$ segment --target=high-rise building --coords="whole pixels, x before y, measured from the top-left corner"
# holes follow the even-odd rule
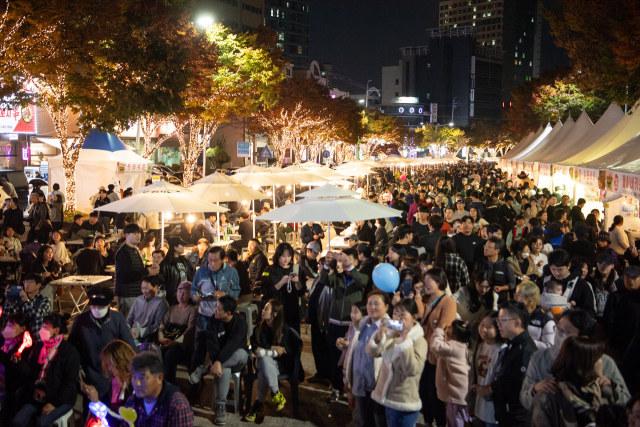
[[[297,0],[293,1],[285,0],[265,0],[265,25],[269,27],[274,31],[278,33],[278,45],[282,48],[285,59],[287,59],[293,64],[296,69],[307,69],[309,66],[309,58],[308,54],[309,44],[309,0]]]
[[[463,1],[455,0],[440,1],[439,10],[439,28],[444,29],[450,29],[465,26],[472,26],[476,28],[476,40],[479,45],[487,47],[495,47],[499,48],[502,46],[503,30],[502,26],[503,10],[503,6],[508,0],[467,0]],[[516,2],[520,0],[512,0]]]
[[[195,20],[202,16],[209,16],[214,22],[222,24],[236,31],[241,31],[245,32],[263,25],[264,19],[264,0],[197,0],[194,9]]]

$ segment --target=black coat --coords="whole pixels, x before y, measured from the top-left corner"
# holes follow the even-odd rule
[[[163,278],[163,283],[162,287],[166,292],[166,300],[170,306],[177,305],[177,291],[179,284],[183,281],[181,277],[180,270],[178,266],[178,258],[174,258],[171,260],[163,260],[160,265],[160,273]],[[186,281],[193,281],[195,270],[190,261],[184,256],[180,254],[179,259],[184,267],[184,273],[186,276]]]
[[[267,257],[259,250],[256,254],[248,255],[245,261],[249,266],[248,269],[249,278],[254,286],[257,280],[261,280],[264,271],[269,264]]]
[[[373,257],[371,257],[360,263],[358,271],[368,277],[368,281],[364,289],[363,295],[366,301],[366,297],[373,289],[374,284],[372,278],[372,273],[375,267],[379,264],[378,260]]]
[[[492,386],[492,395],[494,404],[496,421],[501,425],[512,427],[522,426],[527,427],[531,426],[531,413],[522,406],[519,397],[531,356],[538,349],[526,330],[511,340],[508,346],[504,351],[500,369],[494,378]]]
[[[23,213],[21,209],[9,209],[4,213],[4,217],[2,227],[3,233],[9,226],[15,231],[16,237],[19,238],[18,234],[23,234],[25,229],[24,222]]]
[[[286,353],[276,359],[281,365],[283,369],[283,373],[292,374],[295,367],[295,358],[300,347],[302,347],[303,343],[298,332],[291,328],[286,323],[283,324],[282,333],[280,341],[277,345],[285,348]],[[271,349],[273,341],[273,330],[267,326],[266,322],[254,329],[253,334],[250,339],[251,349],[253,352],[259,348]]]
[[[41,406],[51,403],[54,407],[58,407],[64,404],[75,405],[77,397],[77,387],[79,383],[80,362],[80,358],[76,349],[69,343],[63,339],[58,346],[56,355],[50,362],[47,373],[44,390],[46,394]],[[30,367],[30,378],[20,395],[20,401],[22,405],[30,403],[35,389],[35,383],[41,371],[42,366],[38,362],[40,351],[43,346],[42,343],[35,344],[29,361]]]
[[[285,275],[289,275],[293,270],[291,265],[289,268],[285,269],[276,264],[267,267],[263,273],[262,286],[263,300],[266,301],[270,298],[274,298],[280,301],[284,305],[285,319],[285,323],[297,330],[300,330],[300,321],[299,298],[305,295],[307,289],[305,283],[300,290],[297,289],[294,282],[291,282],[291,292],[289,292],[287,284],[283,285],[279,290],[274,287]]]
[[[620,357],[624,354],[631,341],[637,332],[640,331],[640,290],[630,291],[625,287],[622,277],[616,281],[617,291],[609,294],[603,315],[603,321],[606,335],[609,340],[609,346],[618,351]]]
[[[2,410],[7,413],[3,414],[4,419],[10,421],[13,416],[18,409],[15,399],[17,390],[28,381],[31,375],[31,366],[29,362],[32,352],[32,347],[25,348],[20,359],[16,362],[12,362],[11,358],[17,351],[22,343],[21,338],[8,353],[0,350],[0,364],[4,366],[6,398]],[[0,345],[4,345],[5,339],[0,335]]]
[[[585,218],[581,208],[577,206],[573,206],[570,211],[569,218],[572,222],[573,227],[577,223],[583,221],[585,221]]]
[[[387,231],[384,227],[380,227],[376,229],[375,234],[375,243],[377,244],[382,243],[382,247],[388,245],[388,240],[389,240]]]
[[[209,357],[212,363],[218,361],[223,364],[231,357],[236,350],[241,349],[248,351],[246,340],[248,329],[247,324],[243,317],[235,313],[227,326],[222,321],[212,317],[207,324],[206,332],[207,346]]]
[[[506,260],[499,255],[497,262],[490,262],[484,256],[482,260],[475,263],[473,271],[474,275],[483,270],[488,272],[493,279],[492,286],[508,286],[510,291],[503,291],[499,292],[499,303],[506,301],[509,294],[513,295],[516,285],[516,281],[515,274],[512,268]]]
[[[512,206],[508,206],[505,202],[499,209],[500,213],[500,217],[501,223],[503,227],[503,230],[511,230],[515,223],[516,211]]]
[[[375,234],[367,222],[365,221],[358,231],[357,235],[360,241],[369,243],[371,249],[375,246],[376,240]]]
[[[436,230],[428,235],[420,237],[420,245],[425,248],[426,252],[433,256],[434,256],[438,241],[444,235],[440,230]]]

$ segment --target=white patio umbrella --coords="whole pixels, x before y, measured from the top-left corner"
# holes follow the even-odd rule
[[[147,193],[156,192],[165,193],[176,192],[188,192],[189,190],[184,187],[167,182],[167,181],[162,180],[153,184],[132,190],[135,192]]]
[[[210,202],[214,202],[218,205],[221,202],[251,201],[264,198],[265,194],[252,188],[239,183],[232,179],[229,181],[222,177],[208,179],[216,174],[223,175],[216,172],[215,174],[202,178],[219,183],[198,183],[190,187],[190,194],[204,201]],[[218,242],[220,239],[220,220],[218,211],[217,215],[218,225]]]
[[[200,179],[193,182],[194,186],[196,184],[241,184],[237,180],[223,173],[215,172],[212,174],[204,177]]]
[[[287,222],[327,222],[328,232],[329,250],[331,238],[329,222],[336,221],[355,221],[393,217],[397,217],[402,215],[402,211],[397,210],[363,200],[350,197],[328,197],[324,198],[304,198],[297,201],[274,210],[259,217],[260,219],[267,220]]]
[[[360,193],[356,192],[333,185],[324,185],[326,186],[319,187],[300,194],[296,197],[305,198],[332,198],[343,197],[360,196]]]
[[[227,212],[229,209],[198,199],[187,192],[145,192],[147,191],[116,201],[95,209],[96,211],[117,212],[162,212],[161,237],[161,244],[164,244],[164,228],[165,212],[175,213],[208,212]]]

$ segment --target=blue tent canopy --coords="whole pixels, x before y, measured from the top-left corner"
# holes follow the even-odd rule
[[[95,130],[90,132],[88,136],[86,137],[82,148],[85,149],[93,149],[114,152],[116,151],[127,150],[127,146],[115,135],[109,134]]]

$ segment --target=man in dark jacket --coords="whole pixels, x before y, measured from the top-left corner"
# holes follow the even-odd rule
[[[586,225],[579,225],[573,230],[577,239],[576,241],[572,242],[568,249],[569,254],[571,258],[578,257],[584,258],[587,262],[590,268],[596,267],[596,244],[587,240],[589,231]]]
[[[378,260],[372,257],[372,251],[370,246],[366,243],[361,243],[357,245],[359,265],[357,270],[368,277],[368,281],[364,289],[363,295],[366,302],[366,297],[373,289],[374,284],[372,278],[373,269],[379,264]]]
[[[616,359],[619,359],[623,356],[634,336],[640,329],[640,267],[636,266],[628,266],[624,272],[624,276],[616,281],[617,291],[609,294],[606,304],[603,316],[603,321],[607,338],[609,339],[609,346],[616,351]]]
[[[531,356],[537,349],[527,330],[529,314],[524,304],[514,300],[510,300],[500,305],[498,324],[499,331],[502,338],[509,341],[508,347],[501,350],[498,359],[499,366],[493,380],[491,387],[496,421],[501,425],[513,427],[529,427],[531,423],[531,413],[522,406],[519,397]]]
[[[500,208],[500,216],[501,224],[504,230],[510,230],[514,228],[515,222],[515,218],[517,214],[515,210],[512,205],[514,201],[513,196],[509,195],[504,197],[504,204]]]
[[[432,257],[434,256],[438,241],[444,235],[441,231],[442,226],[444,221],[442,217],[438,215],[432,216],[429,219],[429,228],[431,231],[430,233],[420,238],[420,245],[425,248],[426,252],[430,254]]]
[[[125,242],[117,252],[115,258],[115,266],[116,275],[115,294],[118,298],[118,310],[123,316],[127,316],[136,298],[142,294],[141,289],[142,278],[148,275],[154,275],[159,273],[158,267],[145,267],[138,247],[141,237],[141,228],[136,224],[129,224],[122,230],[125,237]]]
[[[300,234],[300,238],[303,244],[306,244],[314,241],[322,247],[321,239],[324,238],[324,233],[321,225],[311,222],[307,222],[301,229]]]
[[[248,245],[248,250],[244,261],[248,264],[248,272],[252,285],[255,286],[257,281],[259,281],[264,271],[270,263],[267,258],[260,249],[260,242],[256,239],[250,239]]]
[[[571,274],[569,270],[570,268],[570,256],[566,251],[559,249],[551,252],[548,256],[548,264],[552,277],[562,284],[563,295],[567,296],[568,302],[575,302],[575,307],[582,309],[595,318],[596,312],[595,297],[592,289],[589,283],[582,279],[578,273]],[[543,281],[549,280],[546,277]]]
[[[145,351],[135,356],[130,363],[131,367],[132,381],[134,392],[123,406],[129,408],[133,408],[137,414],[136,425],[142,426],[165,427],[193,427],[194,423],[192,408],[185,396],[181,393],[179,388],[165,381],[163,372],[164,368],[162,361],[155,352]],[[126,427],[127,423],[123,421],[121,425]],[[153,409],[147,410],[151,405]]]
[[[241,371],[247,362],[248,356],[247,338],[248,334],[248,326],[243,317],[236,313],[237,304],[234,298],[225,295],[219,299],[214,312],[214,319],[208,322],[206,331],[207,349],[212,366],[204,365],[197,368],[190,376],[191,384],[196,384],[208,373],[214,376],[214,392],[216,419],[216,424],[220,425],[226,423],[226,402],[232,373]]]
[[[504,241],[500,238],[492,235],[484,245],[484,256],[483,260],[476,262],[474,268],[474,275],[481,271],[488,271],[493,280],[494,291],[498,293],[499,297],[498,303],[501,303],[507,300],[510,294],[512,298],[516,285],[516,280],[514,272],[509,263],[499,254],[504,246]]]
[[[472,218],[469,216],[465,216],[461,218],[461,232],[453,236],[453,240],[455,244],[457,252],[465,263],[467,264],[468,271],[473,271],[475,252],[477,247],[483,244],[482,238],[472,231],[474,227]]]
[[[46,222],[49,218],[49,206],[43,201],[39,201],[45,197],[43,195],[41,199],[38,194],[31,192],[30,199],[31,205],[29,209],[29,219],[30,229],[27,238],[27,244],[37,240],[40,244],[45,244],[48,242],[49,232],[51,229],[50,222]]]
[[[80,213],[74,216],[74,221],[70,225],[68,229],[66,239],[67,241],[80,239],[89,236],[89,231],[82,228],[83,221],[83,217]]]
[[[105,228],[103,223],[99,221],[99,213],[95,211],[90,213],[89,221],[88,219],[82,223],[82,229],[94,234],[100,234],[105,235]]]
[[[100,354],[104,347],[113,340],[121,340],[127,343],[134,349],[136,348],[131,332],[122,314],[109,308],[114,296],[111,286],[97,285],[87,289],[90,310],[79,314],[74,321],[67,341],[79,352],[81,367],[85,374],[84,383],[95,388],[101,400],[106,399],[111,384],[110,379],[104,376]],[[83,394],[83,400],[84,416],[88,414],[89,398]]]
[[[100,252],[94,249],[94,237],[85,237],[83,240],[83,250],[79,251],[80,253],[74,256],[74,262],[76,265],[78,270],[78,274],[83,275],[103,275],[105,266]]]
[[[358,221],[357,224],[358,225],[357,234],[358,237],[361,242],[367,242],[372,247],[374,247],[376,242],[375,233],[369,225],[369,221]]]
[[[569,217],[572,222],[572,226],[574,226],[579,222],[585,222],[585,217],[582,211],[587,201],[583,198],[579,198],[577,205],[572,207],[570,211]]]

